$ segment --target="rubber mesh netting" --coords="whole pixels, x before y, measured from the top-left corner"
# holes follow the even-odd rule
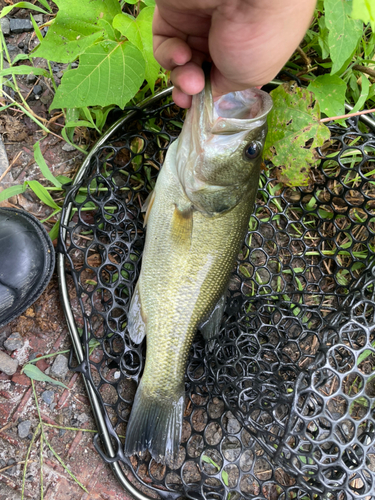
[[[301,188],[285,188],[275,180],[275,169],[262,173],[257,200],[246,238],[230,281],[226,308],[219,335],[208,347],[197,332],[186,373],[186,405],[179,461],[171,468],[155,463],[149,456],[125,458],[122,452],[126,427],[134,395],[144,364],[145,344],[137,346],[130,341],[126,327],[128,307],[140,270],[145,235],[141,207],[154,185],[168,147],[177,136],[182,124],[181,111],[171,103],[155,109],[141,111],[112,134],[105,144],[96,149],[80,182],[67,188],[65,208],[71,203],[72,215],[59,249],[64,253],[69,284],[71,308],[81,335],[85,361],[76,367],[94,387],[122,470],[143,495],[157,498],[264,499],[270,500],[357,499],[375,499],[375,429],[374,410],[375,384],[375,277],[371,265],[375,250],[375,138],[353,119],[346,128],[331,125],[331,145],[323,151],[320,167],[313,172],[311,186]]]

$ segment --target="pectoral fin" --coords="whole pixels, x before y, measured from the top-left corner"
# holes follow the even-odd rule
[[[151,212],[152,207],[154,202],[155,196],[155,190],[153,190],[148,196],[145,202],[142,206],[141,212],[145,212],[145,217],[143,227],[145,227],[148,221],[149,216]]]
[[[225,304],[225,293],[219,300],[207,320],[202,323],[200,327],[200,330],[204,338],[207,342],[217,334],[219,330],[221,321],[223,315]]]
[[[193,224],[193,209],[189,208],[184,210],[180,210],[176,205],[173,215],[172,220],[172,225],[171,230],[173,241],[178,244],[185,244],[190,246],[192,234]]]
[[[140,344],[146,335],[147,328],[144,314],[142,309],[141,298],[139,288],[139,280],[136,286],[134,292],[131,302],[128,315],[128,331],[131,339],[135,344]]]

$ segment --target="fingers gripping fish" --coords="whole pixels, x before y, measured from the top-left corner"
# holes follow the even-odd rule
[[[133,342],[140,343],[146,335],[147,347],[145,369],[136,394],[126,433],[125,454],[130,455],[148,450],[157,462],[171,464],[177,459],[181,434],[184,404],[184,377],[189,351],[195,334],[199,326],[207,341],[217,333],[224,305],[224,296],[233,267],[248,227],[258,187],[262,152],[267,130],[267,116],[272,106],[272,100],[264,91],[254,89],[228,94],[213,102],[209,81],[205,89],[194,98],[179,138],[170,147],[153,192],[150,196],[146,213],[147,231],[141,271],[131,302],[128,319],[128,331]]]

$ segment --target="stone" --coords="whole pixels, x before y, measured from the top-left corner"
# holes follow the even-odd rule
[[[68,371],[68,360],[64,355],[60,354],[56,357],[56,358],[54,362],[51,367],[51,375],[56,377],[65,378],[66,375]]]
[[[42,400],[47,404],[50,405],[54,402],[54,398],[55,394],[54,391],[50,390],[45,390],[41,395]]]
[[[66,143],[62,146],[62,150],[68,152],[76,151],[76,148],[68,143]]]
[[[73,62],[72,64],[71,62],[71,68],[73,69],[78,67],[78,63],[77,62]]]
[[[35,85],[34,89],[33,87],[33,92],[35,95],[39,95],[42,94],[43,90],[43,87],[42,86],[38,84],[39,85]]]
[[[10,357],[9,355],[2,351],[0,351],[0,371],[8,375],[14,375],[17,370],[18,366],[18,362],[17,360]]]
[[[35,83],[37,81],[38,77],[36,75],[30,74],[31,75],[27,75],[26,79],[26,83],[30,83],[28,84]]]
[[[0,136],[0,177],[6,171],[9,166],[9,163],[7,155],[3,141],[2,140]]]
[[[7,335],[5,331],[0,332],[0,347],[3,347],[3,344],[6,339],[7,339]]]
[[[33,31],[33,26],[30,20],[28,19],[10,19],[10,31],[13,33],[20,33]]]
[[[32,17],[34,17],[35,22],[39,25],[43,24],[44,20],[43,19],[43,14],[36,14]]]
[[[0,18],[1,29],[4,35],[9,35],[10,33],[10,20],[5,17],[1,19]]]
[[[12,467],[6,471],[8,474],[12,475],[16,474],[17,470],[17,467],[15,466],[13,467]],[[9,459],[7,462],[7,466],[11,465],[16,463],[16,460],[12,459]]]
[[[25,420],[18,425],[18,434],[21,439],[24,439],[28,437],[30,431],[31,425],[31,421],[29,420]]]
[[[23,338],[22,337],[19,332],[13,332],[4,343],[4,347],[9,351],[13,352],[14,351],[22,348],[24,344]]]
[[[8,51],[11,59],[12,61],[18,54],[22,53],[22,51],[18,46],[8,43],[7,46]],[[7,59],[7,57],[5,51],[4,52],[3,57],[6,61]]]
[[[77,421],[82,425],[89,421],[89,416],[87,414],[83,413],[77,416]]]
[[[59,71],[56,73],[56,77],[60,79],[63,77],[64,72],[63,71]]]

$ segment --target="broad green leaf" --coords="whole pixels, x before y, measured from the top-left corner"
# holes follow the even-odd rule
[[[61,83],[55,95],[51,108],[79,107],[100,105],[101,106],[116,104],[123,108],[130,99],[135,95],[143,81],[145,72],[144,61],[141,53],[135,46],[128,42],[117,43],[107,40],[88,48],[85,53],[81,55],[78,69],[65,72]]]
[[[361,88],[361,92],[358,100],[353,108],[350,112],[350,113],[354,113],[360,110],[365,103],[368,97],[370,88],[369,81],[365,74],[361,74],[361,81],[362,83]]]
[[[51,182],[51,183],[57,187],[61,187],[61,183],[59,182],[51,172],[41,152],[40,145],[40,140],[33,144],[34,156],[34,158],[40,169],[45,178]]]
[[[75,0],[56,0],[59,10],[54,22],[50,27],[46,36],[34,53],[34,56],[39,57],[58,62],[65,63],[72,62],[89,47],[93,45],[96,41],[104,36],[104,27],[98,25],[98,20],[103,20],[111,23],[114,16],[121,12],[120,3],[116,0],[81,0],[78,2]]]
[[[23,183],[22,185],[17,185],[9,187],[0,192],[0,202],[6,200],[11,197],[22,193],[26,190],[27,186],[26,187]]]
[[[141,0],[148,6],[155,7],[156,3],[155,0]]]
[[[0,14],[0,18],[2,18],[8,14],[12,9],[17,8],[21,8],[30,9],[45,14],[49,14],[47,11],[29,2],[18,2],[18,3],[5,7],[1,10]],[[49,10],[51,11],[50,7]]]
[[[326,25],[329,30],[328,42],[333,65],[330,74],[334,74],[341,70],[346,61],[350,58],[362,35],[362,25],[361,21],[352,19],[349,16],[351,12],[352,2],[345,0],[325,0],[324,4],[325,8]]]
[[[54,225],[52,228],[49,232],[50,239],[53,241],[57,238],[59,233],[60,221],[58,220]]]
[[[31,66],[23,65],[19,65],[21,66],[11,67],[7,68],[0,71],[0,77],[13,74],[18,75],[26,75],[31,74],[44,76],[48,78],[50,77],[49,72],[42,68],[38,68]]]
[[[314,154],[314,148],[320,146],[331,137],[329,129],[319,122],[320,118],[320,109],[316,100],[313,106],[314,95],[307,90],[285,84],[270,92],[274,102],[274,106],[268,116],[268,133],[264,149],[265,158],[272,161],[276,167],[280,167],[278,175],[279,180],[285,184],[292,186],[299,186],[308,184],[309,178],[309,169],[317,163],[317,159]]]
[[[35,180],[28,180],[30,181],[25,181],[24,185],[25,184],[29,186],[40,200],[47,205],[52,208],[57,209],[61,209],[52,198],[47,189],[37,181]]]
[[[34,380],[39,381],[46,382],[60,386],[64,388],[69,389],[66,385],[61,382],[50,377],[43,372],[36,366],[32,364],[26,364],[23,369],[22,372],[31,379]]]
[[[109,22],[103,19],[99,19],[97,24],[98,24],[99,27],[103,29],[104,33],[104,37],[111,40],[116,41],[117,41],[116,35],[114,30]]]
[[[373,31],[375,31],[375,4],[374,0],[353,0],[353,5],[351,15],[352,19],[360,19],[364,24],[370,23]]]
[[[328,117],[338,116],[345,113],[345,103],[346,85],[344,81],[336,75],[324,74],[326,75],[319,76],[308,85],[307,90],[313,92],[319,104],[321,112],[325,114]]]
[[[155,59],[153,54],[152,31],[152,22],[154,10],[154,7],[145,7],[140,13],[136,19],[126,14],[117,15],[114,19],[113,26],[142,52],[144,58],[146,63],[145,73],[145,77],[149,85],[152,92],[154,91],[155,82],[159,74],[160,66]]]

